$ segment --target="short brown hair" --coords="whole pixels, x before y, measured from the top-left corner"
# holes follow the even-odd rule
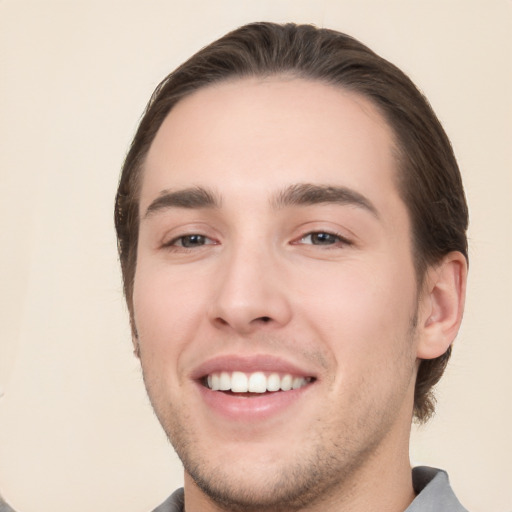
[[[407,207],[411,219],[414,256],[419,286],[428,266],[438,262],[450,251],[459,251],[467,258],[467,240],[468,212],[459,169],[447,136],[426,99],[402,71],[350,36],[328,29],[320,29],[311,25],[277,24],[264,22],[246,25],[230,33],[201,50],[164,79],[152,95],[125,160],[116,197],[115,220],[125,293],[134,332],[132,295],[136,263],[139,221],[138,214],[140,183],[145,157],[161,124],[176,103],[198,89],[229,79],[286,74],[331,84],[363,95],[376,105],[394,132],[399,162],[398,183],[399,192]],[[420,422],[427,420],[435,410],[432,388],[442,376],[451,352],[451,346],[446,353],[435,359],[421,361],[416,382],[413,413]]]

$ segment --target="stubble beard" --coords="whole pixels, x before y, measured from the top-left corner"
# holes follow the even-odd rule
[[[372,403],[363,419],[355,424],[337,424],[340,434],[332,440],[333,424],[322,425],[305,437],[303,445],[290,449],[291,455],[285,459],[261,468],[256,475],[254,470],[244,473],[244,467],[251,468],[251,460],[243,461],[243,448],[240,449],[242,462],[235,465],[238,470],[207,459],[201,449],[205,441],[199,433],[190,428],[191,411],[175,410],[159,411],[154,402],[155,411],[170,441],[183,464],[185,470],[200,490],[221,510],[232,512],[275,512],[307,510],[323,510],[322,503],[337,500],[340,507],[339,497],[343,496],[348,500],[355,495],[360,474],[376,455],[378,448],[393,422],[395,410],[388,409],[383,417],[381,408]],[[364,438],[361,443],[361,430],[368,430]]]
[[[361,405],[364,412],[355,420],[348,415],[341,423],[328,422],[321,423],[325,418],[317,420],[319,428],[306,434],[301,445],[290,450],[294,454],[270,467],[261,468],[255,480],[243,473],[242,469],[238,473],[217,462],[206,459],[201,449],[205,441],[200,432],[196,432],[191,428],[194,411],[158,400],[143,372],[146,388],[156,414],[170,442],[181,460],[185,470],[200,490],[221,510],[228,512],[294,512],[302,510],[323,510],[322,504],[337,499],[337,509],[343,505],[338,497],[343,496],[348,500],[356,494],[359,477],[378,455],[380,445],[392,427],[405,393],[405,388],[387,397],[386,403],[369,400],[365,396],[356,398],[362,402],[350,404],[356,409]],[[417,309],[411,319],[406,343],[413,343],[416,332]],[[405,357],[400,368],[404,373],[403,383],[410,372],[414,373],[414,363]],[[247,459],[245,467],[251,468],[251,461]],[[332,431],[337,431],[338,435],[333,440]],[[365,389],[363,376],[360,388]],[[244,462],[236,467],[244,469]]]
[[[224,466],[207,461],[198,450],[195,434],[181,421],[172,421],[173,425],[166,424],[164,428],[170,441],[183,464],[185,470],[199,488],[221,510],[232,512],[276,512],[305,510],[315,506],[320,510],[322,503],[341,491],[347,496],[351,496],[354,477],[360,467],[371,458],[371,454],[378,442],[366,446],[357,452],[349,444],[342,446],[334,443],[322,433],[312,432],[313,438],[309,440],[309,444],[294,451],[293,457],[269,467],[262,468],[254,478],[254,470],[249,472],[250,476],[243,474],[243,469],[237,472],[228,469]],[[241,463],[236,466],[242,469],[245,465]],[[251,461],[247,460],[247,467],[251,467]]]

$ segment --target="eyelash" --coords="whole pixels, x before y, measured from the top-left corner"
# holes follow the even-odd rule
[[[312,231],[303,235],[297,240],[291,243],[293,245],[297,245],[301,244],[329,248],[335,248],[341,246],[351,246],[352,242],[338,233],[326,231]],[[192,233],[173,238],[173,239],[163,245],[164,248],[177,251],[189,251],[209,245],[217,245],[217,242],[204,235],[197,233]],[[316,236],[325,237],[326,240],[331,239],[332,243],[313,243],[313,239],[311,239],[311,243],[304,243],[305,239]],[[194,238],[202,240],[202,243],[196,244],[189,246],[184,245],[184,240],[190,239],[194,239]]]
[[[307,238],[317,235],[323,235],[336,239],[331,243],[316,243],[304,244],[307,245],[318,246],[322,247],[333,248],[341,246],[351,246],[352,242],[340,234],[334,232],[324,231],[318,230],[320,231],[312,231],[301,236],[294,244],[298,244],[302,242]]]
[[[175,250],[188,251],[193,250],[200,247],[204,247],[206,245],[217,245],[217,242],[204,235],[197,233],[193,233],[189,234],[181,235],[174,238],[168,242],[164,243],[163,247],[168,249]],[[193,238],[203,239],[203,243],[190,246],[183,245],[183,241],[186,239],[191,239]],[[210,241],[212,243],[207,243],[206,241]],[[179,244],[176,242],[180,242]]]

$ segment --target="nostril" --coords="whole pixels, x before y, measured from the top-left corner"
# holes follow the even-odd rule
[[[265,323],[267,323],[271,321],[271,318],[267,316],[263,316],[265,317],[260,317],[259,320]]]

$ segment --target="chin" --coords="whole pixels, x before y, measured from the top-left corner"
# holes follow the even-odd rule
[[[280,511],[284,509],[292,511],[302,509],[306,506],[321,501],[327,490],[328,485],[324,477],[319,482],[317,469],[306,462],[286,467],[251,467],[250,473],[240,468],[252,465],[246,460],[247,464],[241,463],[231,470],[218,466],[210,470],[204,466],[192,465],[187,462],[185,469],[188,475],[195,485],[215,504],[231,512]]]
[[[320,506],[323,501],[330,498],[333,490],[339,491],[340,487],[350,487],[351,477],[365,458],[366,454],[355,454],[340,450],[330,449],[320,434],[313,444],[311,438],[301,443],[295,443],[296,449],[279,450],[291,439],[281,439],[280,446],[273,443],[232,443],[230,448],[224,445],[222,452],[215,450],[214,442],[210,446],[200,437],[182,428],[172,433],[169,437],[184,466],[186,474],[186,485],[197,487],[210,501],[222,509],[234,512],[270,512],[288,510],[300,510],[307,506],[315,505]]]

